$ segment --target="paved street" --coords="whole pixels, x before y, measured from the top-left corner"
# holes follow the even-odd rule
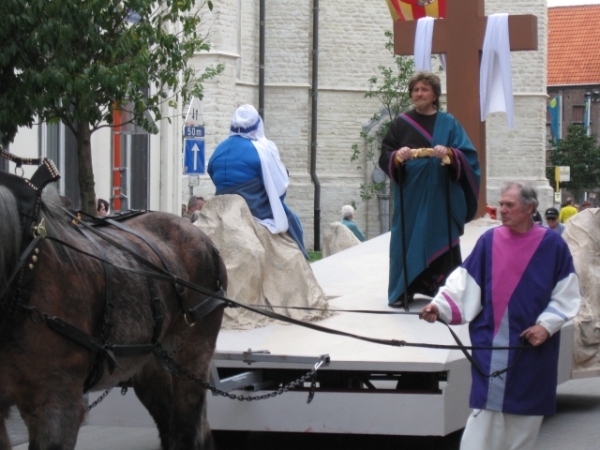
[[[537,450],[562,450],[566,449],[595,450],[599,448],[600,436],[600,378],[569,381],[559,387],[558,406],[558,415],[545,420],[538,441]],[[348,450],[362,450],[366,448],[376,448],[380,450],[407,448],[422,450],[454,450],[459,448],[460,431],[443,438],[435,437],[364,436],[348,435],[294,434],[250,433],[243,444],[235,441],[222,449],[251,450],[279,450],[283,448],[287,450],[329,450],[333,448],[344,448]],[[76,450],[160,450],[156,429],[150,427],[150,423],[139,405],[131,405],[131,410],[125,412],[135,427],[90,425],[84,426],[81,430]],[[115,411],[111,406],[111,396],[113,405],[123,400],[117,391],[112,393],[104,404],[98,406],[92,422],[98,422],[114,420]],[[12,448],[20,450],[27,450],[27,444],[23,443]],[[129,404],[135,399],[131,391],[126,398]],[[16,425],[12,424],[11,430],[17,432]],[[23,440],[22,429],[19,439]]]

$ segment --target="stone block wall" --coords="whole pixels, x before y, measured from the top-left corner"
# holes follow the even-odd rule
[[[374,199],[367,202],[360,199],[359,184],[371,181],[372,164],[368,161],[351,162],[352,144],[360,143],[359,132],[382,107],[377,100],[364,98],[370,78],[379,73],[378,66],[391,67],[394,63],[392,55],[386,49],[384,31],[393,29],[385,1],[369,2],[354,0],[339,2],[321,0],[319,14],[319,76],[317,154],[317,175],[321,183],[321,235],[328,223],[339,219],[342,204],[354,202],[357,208],[355,220],[370,239],[380,233],[378,200]],[[265,113],[265,135],[275,142],[290,173],[291,183],[288,193],[288,204],[299,215],[304,227],[306,248],[313,248],[314,188],[310,179],[312,43],[312,2],[304,0],[283,0],[276,2],[266,2]],[[504,113],[495,113],[487,119],[488,181],[488,204],[496,204],[502,182],[511,179],[530,182],[539,190],[543,208],[551,203],[551,187],[545,179],[546,101],[546,61],[547,19],[546,2],[542,0],[487,0],[485,13],[535,14],[538,18],[539,51],[513,53],[511,57],[515,103],[515,129],[508,129]],[[236,107],[244,103],[258,104],[258,67],[259,1],[224,0],[215,3],[210,26],[212,49],[209,54],[198,56],[198,65],[222,62],[227,66],[224,73],[206,84],[203,112],[206,124],[207,161],[217,144],[228,135],[230,117]],[[214,189],[208,177],[202,177],[200,186],[193,191],[199,195],[212,195]],[[186,201],[189,188],[184,180],[183,193]]]

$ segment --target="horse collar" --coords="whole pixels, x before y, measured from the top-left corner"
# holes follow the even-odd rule
[[[33,239],[36,235],[43,234],[43,224],[37,224],[41,203],[41,197],[44,187],[49,183],[57,180],[61,177],[54,164],[50,159],[44,158],[34,174],[30,179],[25,178],[5,172],[0,172],[0,185],[8,188],[15,197],[19,216],[22,234],[21,251],[23,251]],[[18,167],[25,161],[12,155],[10,159],[16,162]],[[2,155],[6,156],[7,152],[2,151]]]

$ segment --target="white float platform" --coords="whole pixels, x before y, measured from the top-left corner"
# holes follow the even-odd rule
[[[317,392],[311,404],[307,404],[307,392],[290,392],[272,399],[249,402],[241,402],[208,395],[208,417],[212,428],[218,430],[238,430],[412,435],[446,435],[463,427],[469,414],[468,399],[471,380],[469,363],[460,351],[387,346],[324,333],[292,325],[275,322],[265,327],[244,331],[220,331],[216,351],[220,353],[264,350],[276,355],[314,357],[324,354],[331,355],[331,365],[319,370],[386,372],[447,372],[448,376],[439,393],[409,393],[387,389],[383,391],[362,389],[349,392]],[[330,301],[331,309],[354,309],[384,311],[403,311],[388,307],[387,297],[390,233],[378,237],[312,264],[313,271]],[[420,320],[417,315],[372,315],[340,312],[317,323],[322,326],[374,338],[402,340],[412,343],[455,344],[448,330],[442,323],[430,324]],[[217,368],[281,369],[300,368],[309,370],[311,366],[282,362],[264,362],[248,365],[240,361],[218,360]],[[460,243],[463,258],[469,254],[479,236],[491,227],[468,224]],[[465,345],[470,344],[467,325],[454,328]],[[427,302],[423,300],[410,304],[411,311],[419,311]],[[236,395],[257,395],[265,392],[233,391]]]

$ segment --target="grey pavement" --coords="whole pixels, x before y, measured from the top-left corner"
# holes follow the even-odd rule
[[[600,448],[600,377],[591,379],[573,380],[563,384],[558,388],[557,414],[544,420],[537,444],[536,450],[563,450],[567,449],[594,450]],[[76,450],[160,450],[158,435],[148,415],[135,398],[133,392],[129,392],[125,398],[114,391],[88,418],[89,424],[81,428]],[[381,450],[405,448],[428,450],[457,450],[459,446],[460,431],[442,438],[438,437],[363,436],[343,435],[250,433],[244,442],[230,442],[225,448],[244,450],[272,450],[284,448],[290,450],[310,448],[314,450],[337,448],[343,447],[347,450],[374,448]],[[9,425],[12,437],[24,442],[25,429],[13,419]],[[27,444],[23,443],[12,449],[27,450]]]

